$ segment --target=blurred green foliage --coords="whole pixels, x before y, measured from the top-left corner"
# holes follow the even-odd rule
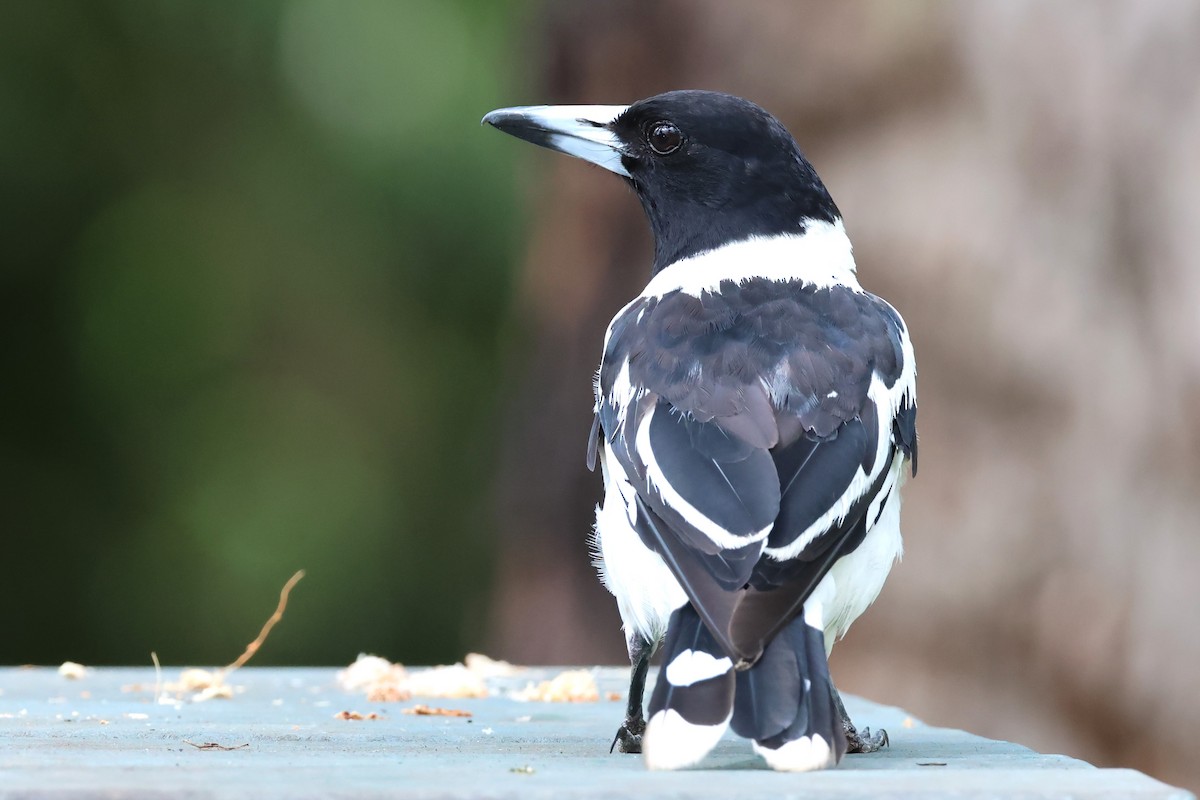
[[[514,40],[524,10],[491,0],[222,0],[52,0],[4,4],[0,17],[0,520],[0,663],[146,663],[152,648],[168,664],[228,662],[254,636],[294,569],[308,568],[285,617],[254,663],[347,663],[362,649],[413,662],[457,660],[482,630],[492,548],[485,504],[491,476],[518,227],[507,142],[478,128],[482,113],[513,101]]]

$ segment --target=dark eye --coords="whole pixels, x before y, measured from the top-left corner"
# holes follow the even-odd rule
[[[682,143],[683,139],[682,133],[673,123],[662,121],[654,123],[649,127],[647,137],[651,149],[658,155],[666,155],[678,150]]]

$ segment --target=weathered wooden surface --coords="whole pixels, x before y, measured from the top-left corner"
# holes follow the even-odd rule
[[[1127,797],[1187,799],[1192,796],[1131,770],[1099,769],[1067,757],[1038,754],[1017,745],[925,725],[897,709],[848,697],[848,707],[860,724],[889,729],[892,746],[881,754],[849,756],[836,771],[798,775],[770,773],[743,742],[728,736],[699,768],[676,773],[648,773],[638,758],[607,753],[624,704],[613,700],[575,704],[519,702],[506,694],[552,671],[531,670],[520,678],[490,681],[493,697],[471,700],[426,700],[427,704],[469,710],[472,718],[413,717],[400,712],[416,702],[372,704],[337,687],[334,669],[243,669],[228,682],[242,688],[233,699],[159,704],[152,702],[155,677],[150,669],[102,669],[71,682],[50,668],[0,669],[0,797],[228,796],[283,797],[331,796],[585,798],[802,796],[861,797]],[[625,671],[606,667],[596,671],[601,697],[624,690]],[[380,714],[381,719],[350,721],[334,718],[341,710]],[[197,749],[208,742],[238,750]]]

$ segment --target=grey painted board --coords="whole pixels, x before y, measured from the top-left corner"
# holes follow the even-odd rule
[[[768,771],[744,742],[730,734],[698,768],[674,773],[648,772],[638,757],[607,753],[623,711],[623,702],[563,704],[519,702],[506,692],[557,670],[533,670],[521,678],[489,681],[494,693],[487,699],[419,701],[472,711],[471,719],[407,716],[400,711],[416,702],[372,704],[337,687],[334,669],[242,669],[229,682],[245,688],[233,698],[166,705],[152,703],[154,675],[150,669],[102,669],[70,682],[51,668],[0,669],[0,798],[173,796],[491,798],[810,797],[966,797],[1189,798],[1193,796],[1129,769],[1098,769],[1067,756],[1041,755],[1021,746],[922,724],[899,709],[847,697],[847,706],[858,723],[889,730],[892,746],[879,754],[848,756],[836,770],[809,774],[781,774]],[[601,694],[625,691],[625,669],[596,669]],[[334,719],[338,711],[378,712],[382,719],[355,721]],[[248,747],[229,751],[195,749],[188,741]],[[122,691],[140,683],[142,691]]]

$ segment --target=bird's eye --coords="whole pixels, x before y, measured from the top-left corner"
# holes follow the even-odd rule
[[[647,140],[652,150],[659,155],[667,155],[679,149],[684,139],[680,129],[672,123],[663,121],[654,123],[648,127]]]

